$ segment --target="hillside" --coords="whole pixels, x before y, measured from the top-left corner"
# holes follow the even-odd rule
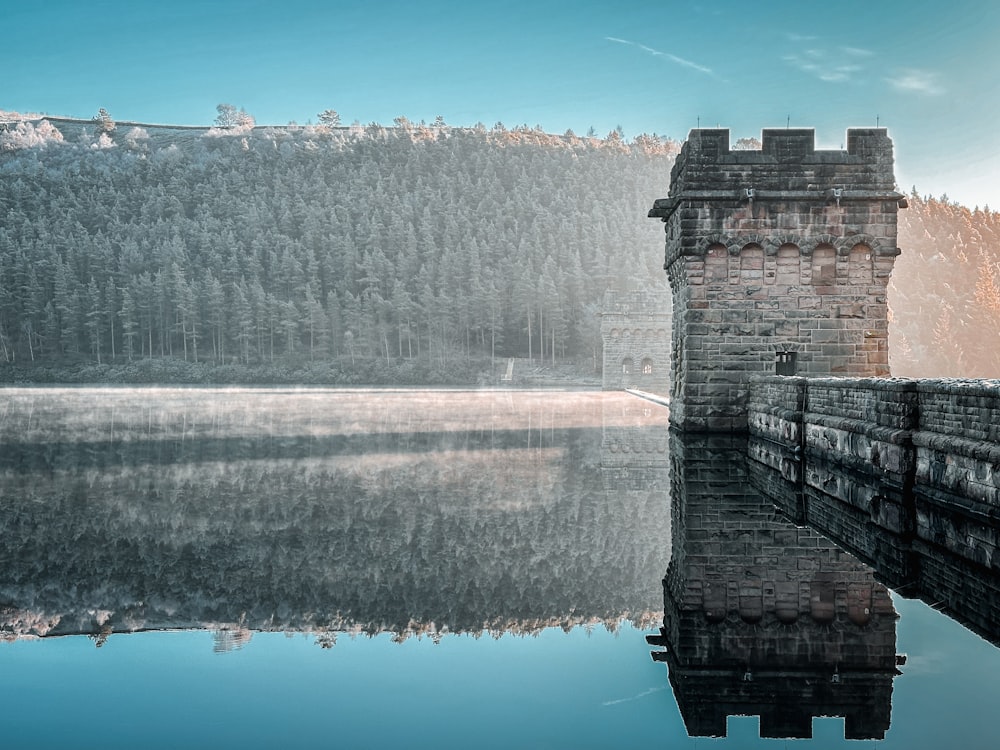
[[[531,128],[454,128],[397,121],[396,126],[207,128],[109,123],[51,118],[10,122],[0,133],[0,380],[172,381],[365,383],[494,383],[507,357],[595,376],[600,360],[598,309],[605,289],[663,288],[661,224],[644,218],[653,199],[665,195],[677,142],[645,135],[626,143],[616,132],[603,139],[555,136]],[[900,217],[900,255],[889,290],[891,364],[895,375],[984,377],[1000,375],[1000,215],[914,193]]]
[[[553,137],[529,128],[459,129],[405,125],[399,127],[204,129],[125,126],[103,134],[90,122],[29,125],[0,136],[0,363],[37,367],[140,362],[131,378],[188,378],[175,362],[211,364],[221,379],[284,379],[281,369],[311,369],[323,382],[475,382],[501,357],[599,362],[598,306],[606,288],[641,288],[665,284],[656,247],[662,242],[661,226],[644,218],[650,194],[663,184],[678,144],[655,139]]]
[[[987,208],[970,209],[942,198],[919,197],[915,189],[908,198],[909,208],[899,212],[899,242],[902,252],[897,261],[889,287],[891,368],[894,375],[913,377],[1000,377],[1000,214]]]

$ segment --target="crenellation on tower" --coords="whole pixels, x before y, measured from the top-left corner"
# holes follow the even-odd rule
[[[885,128],[848,129],[845,150],[816,150],[813,129],[764,129],[759,150],[732,150],[727,129],[692,129],[673,167],[668,197],[655,201],[649,216],[664,221],[666,237],[664,263],[673,296],[671,422],[681,429],[746,431],[747,378],[760,373],[863,376],[888,376],[886,287],[897,255],[897,212],[904,200],[895,188],[892,142]]]

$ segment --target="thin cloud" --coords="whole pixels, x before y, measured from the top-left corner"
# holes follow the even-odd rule
[[[846,82],[862,71],[864,67],[854,62],[847,62],[831,59],[825,51],[817,49],[809,49],[800,54],[792,54],[786,55],[781,59],[801,71],[814,76],[825,82]]]
[[[842,83],[850,81],[865,70],[861,62],[873,56],[874,52],[865,48],[849,46],[840,46],[832,49],[820,43],[816,44],[820,37],[813,35],[806,35],[793,32],[785,32],[784,36],[797,48],[782,57],[785,62],[802,72],[814,76],[824,82]]]
[[[914,93],[933,96],[945,93],[945,89],[940,83],[939,76],[933,72],[916,69],[902,69],[895,75],[885,79],[891,86],[898,91],[905,93]]]
[[[708,75],[715,75],[712,69],[689,60],[680,57],[670,53],[661,51],[636,42],[615,37],[609,37],[605,37],[605,39],[612,42],[635,47],[647,53],[657,57],[663,57],[681,66],[689,68]]]
[[[647,696],[666,689],[667,685],[666,686],[658,687],[651,688],[631,697],[605,701],[600,705],[604,706],[609,706],[616,705],[633,701],[643,698]]]

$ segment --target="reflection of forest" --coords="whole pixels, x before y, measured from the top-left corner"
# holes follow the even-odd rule
[[[109,632],[178,627],[411,633],[533,631],[551,625],[647,620],[658,607],[656,576],[669,559],[669,515],[662,481],[643,491],[619,491],[603,467],[602,438],[665,432],[665,410],[634,409],[634,397],[610,393],[249,391],[15,391],[0,415],[0,560],[0,608],[8,637],[86,632],[102,639]]]

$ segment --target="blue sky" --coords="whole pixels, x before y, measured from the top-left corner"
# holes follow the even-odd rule
[[[888,0],[730,2],[510,0],[502,3],[449,2],[390,2],[176,0],[172,2],[50,0],[5,7],[0,13],[6,73],[0,85],[0,109],[88,117],[104,106],[116,119],[210,125],[221,101],[245,108],[262,124],[306,123],[327,107],[338,110],[346,121],[391,123],[398,115],[430,121],[439,114],[451,125],[540,125],[549,132],[597,130],[602,136],[620,124],[628,137],[647,131],[682,139],[695,125],[729,127],[733,137],[757,135],[762,127],[815,127],[819,147],[840,148],[847,127],[885,125],[895,141],[899,187],[1000,209],[1000,149],[996,129],[1000,83],[1000,4],[991,0],[939,2]]]

